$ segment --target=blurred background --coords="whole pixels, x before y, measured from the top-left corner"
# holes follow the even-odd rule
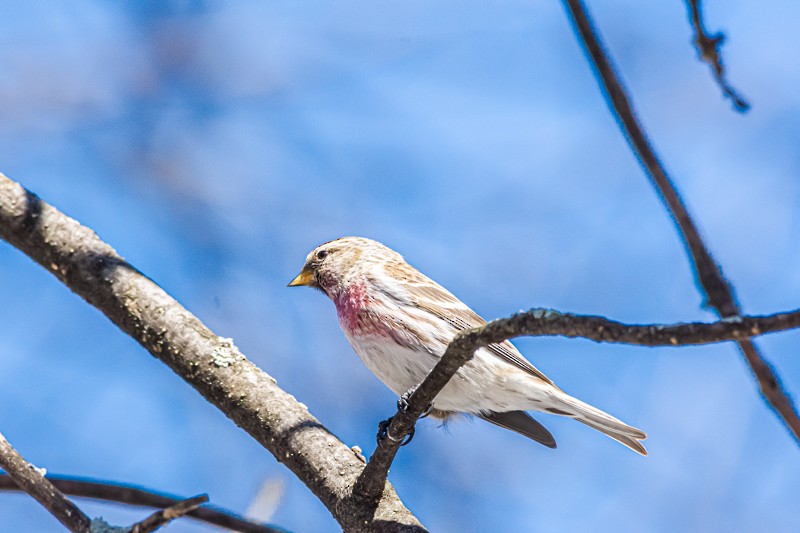
[[[647,324],[714,319],[703,305],[677,233],[618,130],[558,1],[462,2],[108,2],[69,0],[0,3],[0,170],[90,228],[271,375],[346,443],[372,453],[377,422],[393,413],[396,398],[362,366],[340,333],[332,304],[317,291],[285,288],[313,246],[343,235],[360,235],[382,240],[489,319],[540,306]],[[524,354],[566,391],[648,432],[646,459],[575,421],[541,414],[560,444],[556,451],[476,420],[439,428],[431,420],[422,421],[413,445],[403,448],[389,476],[405,503],[432,531],[791,531],[800,519],[795,493],[800,472],[797,446],[758,394],[754,381],[734,346],[650,349],[559,339],[517,341]],[[281,497],[271,521],[293,531],[335,531],[338,527],[322,504],[276,460],[163,365],[23,254],[0,242],[0,429],[24,456],[48,471],[131,483],[186,496],[207,491],[215,504],[243,513],[265,479]],[[766,313],[799,307],[800,267],[800,102],[796,3],[704,2],[708,27],[729,34],[723,51],[731,82],[754,104],[750,114],[736,114],[697,58],[684,2],[592,1],[590,7],[631,91],[643,121],[748,313]],[[0,531],[60,531],[58,523],[26,495],[0,494]],[[759,340],[791,392],[800,393],[800,333],[788,333]],[[149,511],[79,502],[88,513],[125,526]],[[212,531],[183,518],[169,526],[174,533]]]

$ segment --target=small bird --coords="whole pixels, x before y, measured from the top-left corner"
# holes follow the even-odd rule
[[[407,263],[400,254],[376,241],[359,237],[345,237],[323,244],[310,252],[300,273],[288,286],[311,286],[324,292],[334,303],[342,330],[354,350],[369,370],[399,396],[421,383],[444,353],[447,346],[460,331],[486,324],[485,320],[448,291]],[[434,399],[431,416],[442,419],[461,413],[470,414],[528,437],[550,448],[557,447],[552,434],[524,411],[540,411],[573,418],[605,434],[642,455],[648,455],[640,440],[647,438],[645,433],[567,394],[524,358],[509,341],[478,349],[473,358],[462,367]]]

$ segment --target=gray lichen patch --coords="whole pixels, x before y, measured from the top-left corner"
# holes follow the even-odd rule
[[[90,526],[90,533],[130,533],[131,529],[130,527],[122,527],[112,526],[107,523],[102,517],[92,519]]]
[[[212,363],[219,367],[227,367],[234,363],[239,356],[240,358],[240,353],[238,349],[235,345],[232,338],[227,338],[219,337],[219,345],[211,352]]]

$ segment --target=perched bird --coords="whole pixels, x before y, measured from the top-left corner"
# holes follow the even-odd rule
[[[309,253],[302,271],[288,286],[311,286],[323,292],[334,302],[342,330],[354,350],[368,368],[395,393],[399,395],[420,384],[443,354],[448,344],[460,331],[485,324],[483,319],[448,291],[407,263],[401,255],[376,241],[358,237],[345,237],[323,244]],[[529,410],[546,412],[573,418],[605,434],[642,455],[648,454],[640,441],[646,438],[645,433],[565,393],[540,371],[527,361],[511,343],[507,341],[477,350],[473,358],[460,369],[434,400],[432,416],[444,419],[456,413],[472,414],[497,425],[517,432],[553,449],[557,445],[550,432],[525,412]]]

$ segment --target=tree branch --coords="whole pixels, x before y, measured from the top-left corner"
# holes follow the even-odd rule
[[[582,338],[601,343],[612,343],[654,347],[703,345],[745,339],[750,337],[800,328],[800,309],[771,315],[732,317],[711,323],[695,322],[666,325],[630,325],[598,316],[567,313],[546,309],[533,309],[526,312],[516,313],[510,317],[494,320],[484,326],[464,331],[456,338],[460,345],[454,348],[459,352],[463,349],[476,349],[521,336],[562,336],[570,338]]]
[[[711,67],[716,81],[722,90],[725,96],[731,100],[735,110],[742,113],[747,112],[751,105],[738,94],[736,90],[728,83],[721,56],[720,50],[725,39],[725,35],[721,32],[713,35],[708,34],[703,21],[701,9],[701,0],[687,0],[687,7],[689,11],[689,15],[695,34],[693,41],[697,49],[699,58]]]
[[[576,315],[537,309],[492,322],[483,327],[463,332],[451,342],[441,360],[410,397],[407,409],[399,410],[388,430],[390,437],[377,450],[359,477],[359,458],[325,430],[307,411],[275,385],[274,381],[250,364],[228,339],[216,338],[194,317],[128,264],[92,233],[0,174],[0,235],[48,267],[70,287],[109,315],[125,332],[130,328],[143,345],[175,370],[286,463],[304,481],[331,504],[333,514],[347,530],[425,531],[399,501],[385,478],[400,442],[445,384],[472,355],[477,348],[520,335],[559,335],[649,346],[699,344],[739,339],[800,326],[800,311],[757,317],[732,317],[713,324],[695,323],[671,325],[627,325],[600,317]],[[336,483],[323,469],[333,465],[347,481]],[[378,518],[387,505],[396,505],[394,519]],[[302,459],[290,457],[297,453],[307,454]]]
[[[91,520],[60,491],[49,482],[39,470],[25,460],[0,433],[0,465],[19,487],[35,499],[44,507],[70,531],[78,533],[86,533],[90,532]]]
[[[203,494],[194,497],[179,501],[171,506],[160,510],[154,513],[142,520],[134,524],[130,528],[130,533],[150,533],[162,527],[175,519],[183,516],[207,502],[209,499],[207,494]]]
[[[181,501],[180,497],[155,492],[144,488],[121,484],[91,480],[73,477],[47,475],[46,479],[64,494],[81,498],[87,498],[144,507],[159,508],[167,508]],[[195,509],[186,514],[187,517],[241,533],[286,533],[282,528],[252,522],[225,510],[208,506],[203,506]],[[0,491],[8,491],[21,490],[11,477],[6,474],[0,474]]]
[[[0,236],[44,267],[77,294],[96,307],[121,329],[168,366],[287,466],[323,502],[344,530],[423,531],[421,524],[401,502],[389,483],[380,501],[373,505],[364,505],[351,498],[352,488],[364,465],[355,453],[338,439],[289,394],[278,387],[274,379],[251,363],[229,339],[219,337],[157,285],[128,263],[92,231],[58,211],[0,173]]]
[[[484,326],[463,331],[449,344],[443,356],[429,374],[410,396],[405,409],[399,408],[387,431],[390,438],[382,440],[356,483],[355,491],[367,500],[379,497],[390,467],[405,436],[411,432],[422,413],[463,364],[470,360],[477,349],[520,336],[560,336],[589,339],[598,342],[619,343],[643,346],[682,346],[707,344],[741,339],[800,327],[800,310],[766,316],[734,317],[711,323],[684,323],[672,325],[629,325],[597,316],[579,315],[544,309],[534,309],[506,318],[494,320]]]
[[[691,256],[696,277],[705,294],[707,305],[713,307],[721,317],[729,317],[741,314],[731,286],[704,243],[680,196],[651,145],[633,109],[632,104],[622,83],[616,73],[584,6],[580,0],[564,0],[573,25],[589,57],[614,114],[618,120],[632,149],[671,215]],[[744,339],[737,341],[760,387],[762,397],[784,423],[796,441],[800,444],[800,419],[790,397],[784,389],[776,372],[750,340]]]

